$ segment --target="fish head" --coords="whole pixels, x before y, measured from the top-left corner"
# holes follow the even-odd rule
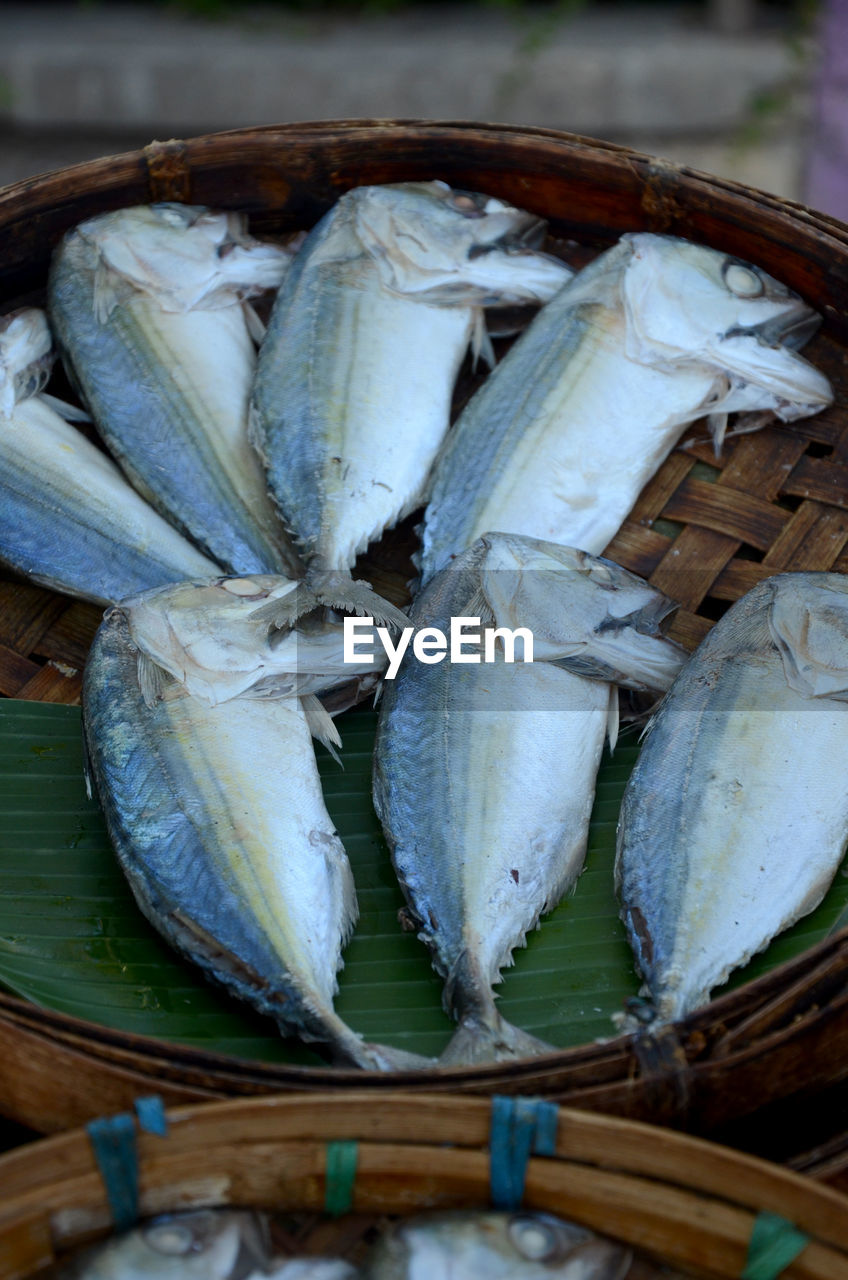
[[[770,410],[786,421],[816,412],[831,403],[833,395],[828,379],[797,353],[818,327],[821,319],[798,295],[758,267],[722,252],[673,237],[638,232],[621,238],[632,250],[622,275],[622,296],[626,320],[626,350],[629,358],[669,369],[693,361],[716,371],[716,390],[704,411]]]
[[[357,239],[377,266],[382,283],[389,291],[434,305],[466,307],[545,302],[570,279],[573,272],[557,259],[536,251],[544,240],[546,225],[539,216],[517,209],[495,197],[455,190],[440,180],[358,188],[350,193]]]
[[[255,1214],[233,1210],[200,1210],[195,1212],[160,1216],[85,1252],[65,1274],[72,1274],[80,1280],[200,1280],[230,1280],[266,1263],[267,1256],[261,1224]]]
[[[99,320],[107,318],[113,308],[136,290],[154,299],[163,311],[184,313],[197,308],[208,309],[232,305],[280,284],[290,261],[290,254],[280,246],[258,241],[248,234],[245,216],[236,212],[216,212],[200,206],[165,203],[127,208],[98,216],[79,225],[73,234],[86,243],[95,263],[95,306]]]
[[[188,693],[212,705],[243,695],[273,669],[272,630],[262,613],[263,607],[280,607],[283,599],[296,593],[297,582],[278,575],[255,575],[180,582],[127,597],[116,608],[126,619],[132,643],[146,659],[175,680]]]
[[[779,653],[788,685],[804,697],[848,701],[848,578],[835,572],[781,574],[767,581],[773,590],[768,615],[768,625],[771,638]]]
[[[544,1213],[459,1212],[424,1215],[395,1226],[376,1249],[368,1275],[377,1280],[422,1280],[426,1277],[446,1275],[461,1280],[542,1280],[621,1280],[632,1259],[630,1251],[610,1241],[602,1241],[583,1228]]]
[[[684,650],[661,634],[660,624],[676,607],[673,601],[637,576],[608,560],[574,548],[512,534],[488,534],[481,540],[488,548],[480,569],[481,589],[497,626],[526,627],[533,633],[534,661],[556,661],[578,674],[613,682],[635,689],[666,690],[686,660]]]
[[[10,419],[16,404],[36,394],[46,385],[54,359],[52,339],[44,311],[34,308],[22,308],[0,318],[0,415]]]
[[[323,573],[306,582],[269,574],[187,581],[149,590],[122,600],[116,608],[125,617],[131,640],[141,656],[139,679],[146,702],[184,692],[213,706],[241,696],[267,697],[318,694],[347,681],[378,672],[388,659],[380,646],[360,663],[345,661],[344,614],[367,614],[379,625],[402,626],[408,621],[402,612],[383,600],[364,583],[354,582],[348,574]],[[162,682],[159,671],[171,677],[176,690]]]

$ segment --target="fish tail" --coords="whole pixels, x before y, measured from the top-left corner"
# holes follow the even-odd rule
[[[477,960],[466,950],[461,953],[451,968],[445,987],[445,1007],[457,1017],[458,1028],[439,1059],[439,1066],[462,1065],[513,1060],[554,1051],[553,1047],[515,1026],[502,1017],[496,1008],[494,993]]]
[[[305,1036],[301,1028],[302,1037],[322,1041],[329,1057],[335,1066],[371,1071],[408,1071],[430,1069],[435,1065],[435,1060],[409,1051],[377,1043],[366,1042],[334,1012],[324,1011],[321,1021],[309,1035]]]
[[[438,1066],[452,1066],[507,1061],[553,1052],[553,1046],[522,1030],[504,1019],[495,1010],[494,1017],[489,1016],[484,1020],[471,1015],[461,1020],[457,1029],[438,1061]]]

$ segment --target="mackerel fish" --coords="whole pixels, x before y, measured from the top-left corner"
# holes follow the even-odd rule
[[[517,1058],[551,1048],[502,1019],[496,1009],[492,988],[526,934],[575,882],[583,863],[598,767],[606,731],[615,732],[618,703],[614,683],[659,691],[669,687],[686,654],[659,633],[659,622],[675,606],[664,596],[613,563],[568,548],[511,535],[488,534],[435,578],[414,600],[409,617],[414,627],[448,629],[451,618],[481,618],[484,626],[528,627],[534,634],[533,662],[508,662],[500,649],[494,662],[424,664],[407,654],[394,681],[384,682],[375,753],[374,798],[401,885],[437,971],[445,981],[444,1005],[460,1024],[439,1062],[449,1064]]]
[[[616,877],[624,921],[649,1001],[641,1021],[669,1022],[708,1002],[711,991],[780,932],[818,905],[842,861],[848,839],[848,800],[841,782],[848,770],[848,579],[840,574],[801,572],[768,578],[735,603],[704,640],[670,690],[651,723],[624,796],[619,825]]]
[[[220,568],[178,533],[132,489],[114,463],[64,416],[75,411],[43,393],[53,361],[52,341],[43,311],[28,307],[0,318],[0,558],[15,570],[53,589],[104,605],[145,589],[197,575],[207,577],[220,573]]]
[[[335,1062],[370,1069],[417,1066],[426,1061],[401,1051],[364,1043],[333,1011],[337,972],[358,911],[349,861],[325,807],[311,737],[339,746],[337,730],[316,695],[339,682],[343,628],[335,609],[362,609],[394,626],[405,624],[405,616],[360,584],[316,580],[309,586],[270,574],[174,586],[127,599],[109,613],[96,636],[85,675],[83,698],[85,735],[92,773],[116,853],[142,911],[167,940],[210,977],[276,1020],[282,1032],[320,1043]],[[324,665],[328,643],[336,654]]]
[[[266,1240],[267,1226],[252,1212],[228,1209],[208,1210],[159,1215],[130,1230],[115,1235],[103,1243],[91,1246],[49,1273],[56,1280],[243,1280],[248,1273],[265,1274],[270,1252]]]
[[[364,1268],[364,1280],[552,1280],[624,1280],[634,1257],[627,1247],[595,1235],[587,1229],[545,1213],[517,1213],[457,1211],[421,1215],[393,1224],[374,1248]]]
[[[796,353],[820,322],[803,301],[757,267],[681,239],[642,233],[628,235],[583,270],[541,311],[462,412],[435,467],[425,522],[421,560],[425,579],[491,528],[521,533],[601,553],[614,536],[643,488],[691,421],[708,414],[718,446],[731,412],[769,411],[787,421],[812,414],[829,404],[833,396],[827,378]]]
[[[163,204],[130,208],[92,218],[68,233],[53,257],[49,283],[49,314],[67,369],[113,455],[141,493],[218,563],[232,573],[279,572],[295,577],[299,564],[267,494],[262,468],[247,439],[248,400],[256,359],[247,299],[279,284],[291,259],[280,246],[258,242],[247,234],[244,216],[182,205]]]
[[[491,197],[452,190],[439,181],[356,188],[343,196],[306,239],[278,295],[259,357],[251,414],[252,437],[267,464],[269,483],[283,517],[309,561],[325,570],[349,567],[367,544],[423,502],[427,474],[448,427],[453,386],[469,344],[487,350],[481,308],[512,302],[543,303],[573,274],[561,262],[528,247],[543,240],[543,221]]]

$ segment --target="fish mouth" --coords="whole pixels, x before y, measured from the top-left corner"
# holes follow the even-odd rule
[[[800,351],[815,334],[822,323],[822,317],[800,301],[780,314],[756,326],[749,327],[735,326],[724,335],[728,338],[738,336],[754,337],[763,345],[772,347],[783,346],[794,351]]]
[[[493,240],[483,243],[475,243],[469,248],[467,256],[469,261],[493,252],[526,253],[536,252],[543,247],[547,232],[546,221],[532,214],[522,214],[518,220],[513,216],[509,229]]]

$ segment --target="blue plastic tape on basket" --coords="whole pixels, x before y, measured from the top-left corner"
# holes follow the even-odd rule
[[[761,1212],[755,1220],[750,1240],[746,1265],[740,1280],[777,1280],[809,1243],[809,1238],[791,1222],[773,1213]]]
[[[350,1211],[352,1206],[358,1155],[358,1143],[354,1140],[327,1142],[326,1147],[325,1200],[325,1211],[332,1216],[338,1216]]]
[[[138,1219],[138,1169],[135,1119],[130,1113],[123,1113],[113,1116],[96,1119],[88,1123],[86,1127],[105,1188],[114,1224],[120,1231],[133,1226]]]
[[[167,1117],[162,1099],[158,1095],[136,1098],[134,1106],[140,1128],[145,1132],[158,1136],[165,1137],[168,1132],[168,1124]]]
[[[531,1153],[549,1156],[555,1154],[558,1105],[539,1099],[494,1096],[492,1100],[492,1112],[490,1136],[490,1193],[493,1206],[498,1209],[513,1210],[519,1207],[523,1198],[527,1164]]]

